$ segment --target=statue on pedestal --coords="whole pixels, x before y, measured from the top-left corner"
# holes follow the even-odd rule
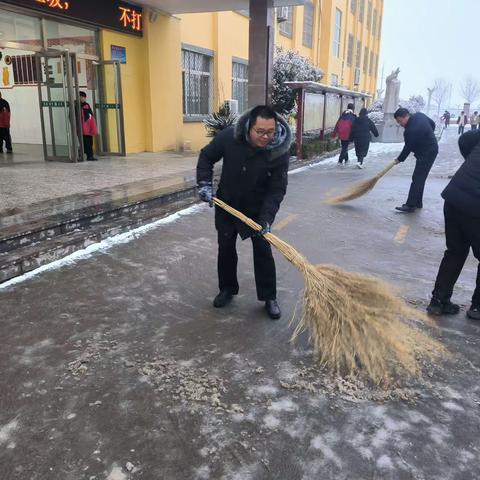
[[[401,83],[398,79],[398,75],[401,69],[397,68],[386,78],[386,89],[385,96],[383,104],[383,112],[386,114],[393,114],[398,109],[399,105],[399,99],[400,87]]]

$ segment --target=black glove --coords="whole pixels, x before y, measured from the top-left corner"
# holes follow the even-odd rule
[[[257,231],[252,235],[255,237],[259,237],[271,232],[271,226],[268,222],[264,220],[261,220],[257,222],[262,228],[262,230],[258,231]]]
[[[200,181],[198,184],[198,195],[201,200],[205,202],[208,202],[211,207],[213,206],[213,190],[212,183],[207,181]]]

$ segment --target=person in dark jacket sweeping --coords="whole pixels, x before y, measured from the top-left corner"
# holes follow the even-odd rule
[[[341,150],[338,161],[341,166],[344,160],[346,164],[349,160],[348,149],[350,141],[352,125],[356,118],[356,116],[354,113],[354,103],[347,104],[347,109],[343,112],[337,122],[332,135],[334,137],[338,136],[341,141]]]
[[[253,247],[255,280],[258,300],[265,302],[266,311],[273,320],[281,317],[281,311],[277,301],[275,265],[270,245],[262,236],[269,231],[286,192],[288,180],[289,151],[291,137],[289,125],[268,106],[257,106],[241,116],[235,126],[229,127],[217,134],[210,144],[201,150],[197,166],[197,180],[199,197],[204,201],[211,203],[213,195],[212,178],[214,164],[223,158],[222,172],[216,196],[260,224],[263,228],[259,234],[217,206],[215,210],[215,224],[218,234],[218,262],[219,292],[213,303],[218,309],[226,306],[238,292],[236,239],[239,234],[242,239],[251,238]]]
[[[359,115],[352,124],[351,140],[354,142],[357,159],[357,167],[361,169],[363,168],[363,163],[364,159],[368,154],[372,134],[377,138],[379,135],[378,131],[372,120],[367,115],[367,108],[362,108],[359,113]]]
[[[447,248],[440,266],[431,300],[427,310],[431,315],[454,314],[459,313],[459,306],[450,302],[454,286],[462,270],[471,248],[476,259],[480,262],[480,130],[465,132],[459,139],[459,147],[465,161],[441,194],[445,201],[444,208],[446,243]],[[466,315],[471,319],[480,320],[480,264],[479,262],[477,273],[475,290],[472,299],[472,304]]]
[[[405,129],[404,133],[405,145],[397,160],[399,163],[405,161],[409,154],[413,152],[416,158],[416,164],[413,175],[408,197],[406,203],[395,209],[405,213],[410,213],[423,207],[423,195],[425,183],[429,173],[438,154],[438,143],[435,134],[435,122],[421,112],[410,114],[408,110],[404,108],[399,108],[394,114],[397,123]]]

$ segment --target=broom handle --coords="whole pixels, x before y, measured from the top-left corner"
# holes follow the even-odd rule
[[[389,164],[381,171],[374,177],[377,179],[379,179],[386,175],[393,167],[399,163],[397,160],[395,160]]]
[[[257,231],[261,231],[263,227],[245,215],[241,212],[235,209],[216,197],[214,197],[213,200],[214,204],[231,214],[249,226],[253,229]]]

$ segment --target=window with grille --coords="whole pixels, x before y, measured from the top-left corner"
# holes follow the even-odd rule
[[[369,30],[371,29],[372,15],[372,3],[370,0],[368,3],[367,24],[367,29]]]
[[[356,15],[357,7],[357,0],[351,0],[350,6],[352,15]]]
[[[370,53],[369,76],[373,76],[374,72],[374,54],[372,50]]]
[[[312,48],[313,44],[313,34],[314,12],[314,7],[313,3],[307,2],[304,6],[304,12],[303,35],[303,45],[308,48]]]
[[[363,70],[364,74],[367,74],[368,72],[369,51],[368,47],[365,47],[364,52],[364,59]]]
[[[377,16],[378,14],[377,9],[374,9],[373,14],[372,32],[373,35],[376,35],[377,33]]]
[[[35,56],[33,55],[20,55],[11,57],[14,83],[14,85],[36,85],[38,81]]]
[[[340,11],[337,7],[336,9],[335,16],[335,26],[333,42],[333,55],[338,58],[340,57],[341,34],[342,14],[341,9]]]
[[[358,68],[360,68],[361,62],[361,56],[362,46],[361,41],[357,41],[356,56],[356,61],[355,66]]]
[[[359,21],[362,22],[364,21],[365,9],[365,0],[360,0],[360,6],[359,17]]]
[[[292,6],[288,7],[281,7],[281,17],[286,19],[280,23],[279,28],[279,32],[285,36],[292,38],[293,26],[293,7]]]
[[[238,101],[238,109],[239,113],[245,112],[248,108],[248,65],[242,63],[236,62],[232,62],[232,98]]]
[[[183,94],[183,114],[186,116],[202,116],[211,113],[213,101],[212,74],[212,57],[208,55],[202,54],[188,50],[182,49],[182,72]]]
[[[347,65],[350,66],[352,65],[353,58],[354,38],[352,34],[349,34],[348,40],[347,53]]]

